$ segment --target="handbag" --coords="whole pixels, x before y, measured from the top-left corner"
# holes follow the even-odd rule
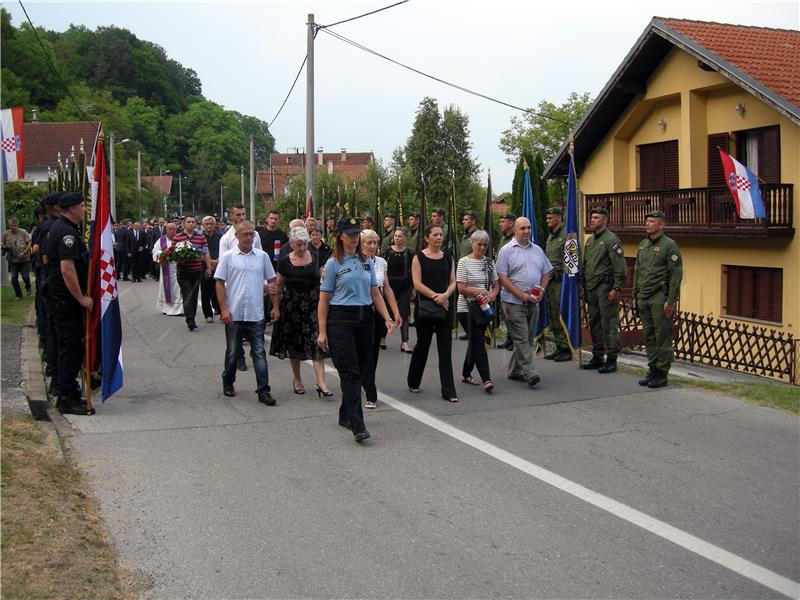
[[[428,297],[424,297],[419,300],[417,315],[417,319],[440,321],[445,320],[447,316],[447,311],[441,306]]]
[[[472,300],[468,300],[468,308],[471,322],[477,326],[482,327],[489,324],[490,318],[481,307],[477,301],[477,298]],[[484,266],[487,280],[486,287],[487,290],[491,289],[490,266],[488,258],[486,256]]]

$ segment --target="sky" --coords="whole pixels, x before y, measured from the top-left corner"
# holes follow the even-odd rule
[[[416,69],[523,108],[534,108],[544,99],[561,105],[571,92],[589,92],[592,99],[600,92],[654,16],[795,29],[800,28],[800,3],[796,1],[735,1],[673,0],[536,2],[532,0],[412,0],[400,6],[331,28],[335,32]],[[61,32],[72,23],[94,28],[111,25],[127,28],[141,38],[161,45],[170,57],[195,70],[203,83],[203,96],[228,108],[268,121],[279,152],[305,146],[306,75],[304,71],[282,113],[274,120],[306,53],[308,14],[313,13],[317,24],[329,24],[392,4],[394,0],[269,0],[242,2],[160,2],[45,2],[22,0],[34,25]],[[484,186],[490,168],[494,193],[510,190],[514,168],[498,145],[503,132],[520,112],[417,75],[320,32],[315,39],[315,145],[327,151],[373,152],[387,166],[395,148],[404,144],[411,133],[416,109],[425,95],[436,99],[441,109],[454,104],[469,117],[473,150]],[[18,2],[3,2],[17,27],[25,18]]]

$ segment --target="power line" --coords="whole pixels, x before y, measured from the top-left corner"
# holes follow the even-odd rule
[[[273,119],[268,123],[268,127],[272,127],[272,126],[278,117],[281,113],[289,98],[297,82],[302,71],[305,66],[308,56],[306,55],[303,59],[294,81],[291,86],[284,100]]]
[[[376,56],[417,74],[467,93],[522,112],[542,117],[562,124],[568,127],[573,127],[573,125],[555,117],[529,109],[523,108],[462,86],[445,80],[400,62],[382,54],[331,30],[326,28],[321,30],[329,35],[361,50]]]
[[[50,67],[60,81],[69,97],[79,112],[82,118],[86,121],[90,120],[88,116],[76,100],[70,91],[69,86],[60,73],[53,62],[42,41],[38,34],[37,30],[29,16],[26,9],[21,0],[18,1],[34,34],[41,47]]]
[[[381,12],[403,4],[410,0],[403,0],[390,5],[386,6],[382,8],[369,12],[350,18],[326,25],[318,25],[317,29],[327,28],[335,26],[355,20]]]

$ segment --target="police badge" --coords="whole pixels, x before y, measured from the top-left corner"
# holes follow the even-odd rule
[[[75,239],[74,235],[65,235],[62,239],[63,243],[68,247],[66,248],[72,248],[73,244],[74,246]]]

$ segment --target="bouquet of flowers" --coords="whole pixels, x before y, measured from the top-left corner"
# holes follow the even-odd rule
[[[205,252],[205,248],[199,248],[186,241],[182,241],[166,249],[158,254],[158,260],[161,265],[167,262],[180,262],[200,258]]]

